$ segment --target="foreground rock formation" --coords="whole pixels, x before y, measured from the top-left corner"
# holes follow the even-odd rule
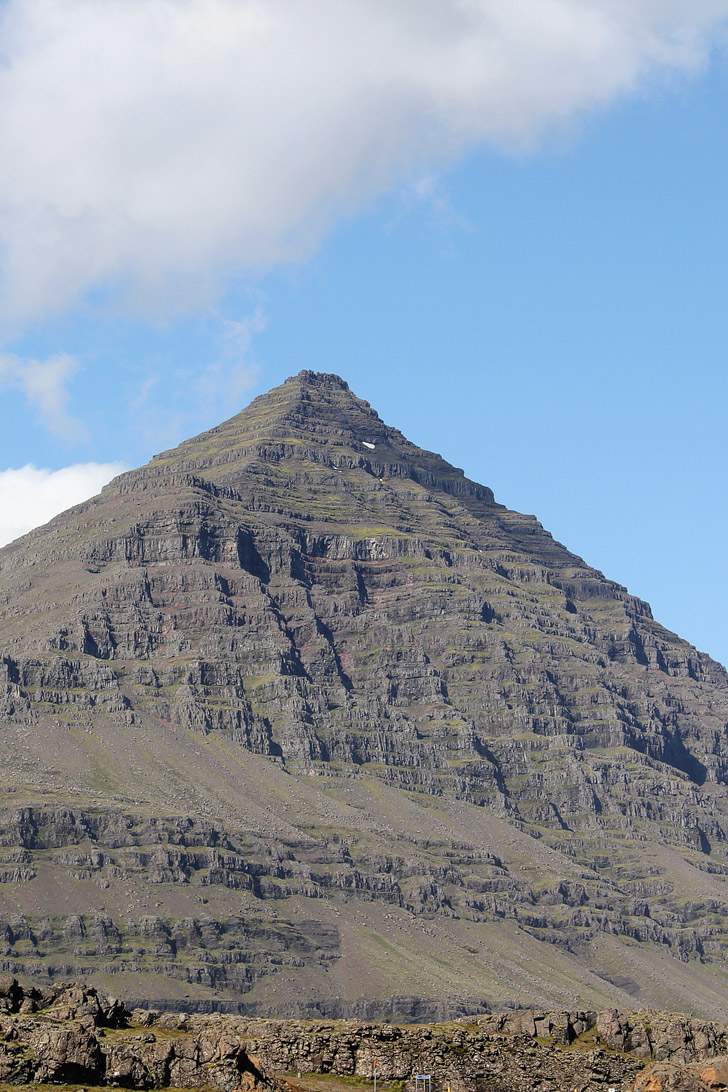
[[[728,793],[728,681],[724,669],[653,621],[649,607],[562,547],[535,521],[496,504],[491,491],[389,427],[337,377],[305,372],[258,399],[240,415],[111,483],[102,494],[0,551],[0,961],[5,970],[46,982],[77,975],[138,1001],[195,1011],[431,1020],[526,1004],[567,1009],[654,1006],[728,1015]]]
[[[133,1023],[134,1017],[117,1001],[111,1001],[80,985],[68,985],[53,989],[22,989],[15,980],[6,978],[0,985],[0,1080],[12,1084],[69,1083],[109,1084],[130,1088],[203,1088],[229,1092],[240,1089],[250,1092],[290,1092],[290,1086],[262,1072],[248,1054],[234,1028],[224,1027],[213,1021],[193,1029],[187,1027],[183,1016],[158,1028],[157,1033],[141,1032]],[[139,1014],[146,1027],[151,1022],[148,1014]]]
[[[413,1092],[416,1074],[429,1073],[434,1092],[532,1092],[559,1092],[567,1087],[589,1092],[610,1087],[637,1092],[703,1092],[728,1086],[728,1025],[665,1013],[638,1014],[522,1011],[442,1024],[400,1026],[349,1021],[327,1022],[248,1020],[227,1016],[195,1016],[138,1009],[132,1012],[90,988],[75,984],[42,989],[24,988],[7,976],[0,983],[0,1081],[12,1084],[79,1083],[141,1089],[166,1088],[212,1089],[221,1092],[295,1092],[312,1087],[310,1075],[339,1077],[337,1088],[372,1079],[375,1059],[381,1092]]]

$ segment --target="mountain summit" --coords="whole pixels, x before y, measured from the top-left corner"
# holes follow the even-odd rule
[[[238,415],[112,482],[100,495],[0,551],[0,780],[7,794],[0,818],[0,934],[5,968],[41,977],[84,975],[137,1001],[264,1013],[428,1017],[516,1004],[681,1007],[728,1015],[728,984],[721,963],[728,940],[727,769],[728,680],[724,669],[654,622],[649,607],[553,540],[537,521],[496,504],[492,492],[389,426],[337,376],[306,371],[256,400]]]

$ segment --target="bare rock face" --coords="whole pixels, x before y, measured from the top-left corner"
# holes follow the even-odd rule
[[[634,1092],[705,1092],[706,1086],[697,1074],[692,1070],[675,1064],[663,1062],[658,1062],[649,1066],[637,1076],[632,1087]]]
[[[545,1092],[557,1092],[567,1086],[595,1092],[606,1085],[627,1089],[644,1063],[638,1058],[600,1046],[590,1036],[598,1019],[595,1013],[557,1013],[503,1014],[473,1022],[407,1026],[356,1022],[248,1021],[228,1016],[204,1016],[128,1009],[89,988],[75,985],[46,989],[25,989],[13,979],[3,991],[15,1011],[0,1016],[0,1080],[16,1084],[79,1083],[140,1089],[163,1088],[204,1088],[227,1092],[301,1092],[281,1074],[296,1072],[303,1089],[310,1075],[355,1078],[366,1084],[372,1077],[376,1058],[378,1077],[384,1092],[397,1088],[413,1092],[417,1073],[430,1073],[435,1088],[463,1092],[530,1090],[537,1086]],[[649,1073],[670,1075],[670,1088],[690,1090],[689,1075],[672,1064],[638,1075],[634,1091],[660,1092]],[[517,1032],[519,1018],[532,1033]],[[719,1072],[720,1060],[714,1060],[711,1071]],[[32,998],[32,1013],[24,1005]]]
[[[667,1061],[687,1064],[706,1057],[716,1057],[728,1048],[728,1030],[724,1024],[674,1014],[654,1012],[635,1014],[613,1012],[599,1013],[596,1024],[597,1031],[602,1041],[612,1049],[623,1051],[647,1058],[652,1057],[659,1061]]]
[[[0,829],[0,963],[44,982],[69,975],[115,979],[134,1001],[200,1010],[333,1017],[437,1019],[517,1004],[624,1011],[642,1005],[728,1015],[728,989],[722,967],[728,941],[728,679],[723,668],[654,622],[649,607],[554,541],[535,519],[504,509],[487,489],[388,426],[336,376],[304,372],[263,396],[234,418],[114,481],[98,496],[0,551]],[[608,1033],[647,1052],[649,1032],[638,1026]]]
[[[728,1057],[713,1057],[709,1060],[703,1059],[689,1066],[668,1062],[654,1062],[649,1065],[636,1077],[632,1087],[632,1092],[706,1092],[706,1090],[719,1090],[728,1086]]]
[[[728,1086],[728,1057],[714,1057],[708,1062],[704,1061],[696,1066],[697,1071],[700,1078],[710,1089],[720,1089]]]
[[[4,1006],[0,1015],[0,1080],[14,1084],[79,1083],[141,1089],[210,1089],[226,1092],[290,1092],[320,1087],[320,1077],[355,1079],[365,1085],[372,1080],[375,1067],[382,1092],[415,1092],[417,1073],[429,1073],[435,1089],[456,1092],[560,1092],[567,1087],[593,1092],[609,1087],[625,1092],[706,1092],[728,1087],[728,1058],[715,1052],[725,1046],[728,1027],[668,1013],[633,1014],[613,1012],[520,1010],[437,1024],[409,1025],[348,1021],[292,1021],[129,1009],[87,986],[24,987],[8,976],[0,985]],[[624,1038],[614,1047],[605,1038],[639,1026],[647,1021],[655,1036],[655,1049],[645,1058],[641,1040],[635,1044]],[[293,1073],[301,1087],[288,1082]]]
[[[161,1038],[130,1023],[131,1015],[119,1001],[107,999],[92,988],[77,985],[41,990],[25,990],[13,979],[3,989],[12,1006],[0,1018],[0,1080],[14,1084],[77,1083],[144,1089],[171,1087],[190,1089],[203,1088],[224,1092],[291,1092],[291,1086],[263,1072],[248,1054],[232,1026],[224,1027],[217,1021],[197,1028],[194,1032],[178,1020],[174,1030],[168,1030]]]

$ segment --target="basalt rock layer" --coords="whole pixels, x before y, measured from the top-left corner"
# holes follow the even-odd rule
[[[728,940],[728,680],[724,669],[655,622],[648,606],[555,542],[534,518],[504,509],[487,489],[389,427],[337,377],[304,372],[258,399],[234,418],[112,482],[100,495],[0,551],[0,964],[40,979],[81,975],[140,1001],[203,1011],[435,1019],[514,1004],[671,1007],[728,1015],[728,979],[722,965]]]

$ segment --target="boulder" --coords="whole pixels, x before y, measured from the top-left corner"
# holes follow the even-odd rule
[[[644,1069],[636,1078],[632,1086],[632,1092],[707,1092],[707,1086],[700,1078],[694,1069],[667,1062],[655,1062]]]

